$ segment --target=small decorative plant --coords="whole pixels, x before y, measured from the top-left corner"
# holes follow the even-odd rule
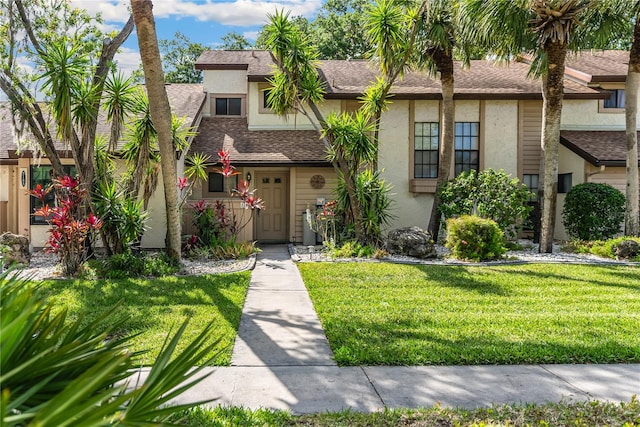
[[[64,275],[71,276],[76,274],[81,266],[87,260],[87,247],[95,240],[95,234],[102,225],[102,221],[90,213],[86,218],[81,218],[79,211],[80,206],[86,195],[86,190],[80,185],[79,181],[69,176],[65,176],[61,180],[54,179],[52,185],[45,189],[39,183],[30,194],[42,201],[42,207],[35,211],[33,215],[43,217],[50,226],[48,239],[46,245],[48,252],[58,254]],[[50,191],[55,191],[58,196],[58,206],[51,207],[44,201]]]
[[[445,246],[451,250],[452,257],[465,260],[477,261],[485,261],[499,259],[507,251],[504,245],[503,232],[494,220],[481,218],[477,216],[464,215],[458,218],[451,218],[447,220],[447,235]]]

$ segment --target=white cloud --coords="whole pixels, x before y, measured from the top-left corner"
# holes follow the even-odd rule
[[[155,0],[153,10],[155,18],[192,18],[202,21],[213,22],[225,25],[246,26],[263,25],[266,21],[266,15],[282,9],[290,12],[292,16],[302,15],[308,17],[315,14],[322,4],[321,0],[280,0],[276,1],[264,0],[240,0],[219,2],[215,1],[187,1]],[[91,14],[101,13],[105,22],[126,22],[129,15],[129,2],[122,0],[117,1],[111,0],[71,0],[74,6],[85,9]]]
[[[141,63],[141,59],[139,51],[127,48],[121,48],[115,56],[113,60],[117,62],[117,67],[118,71],[122,72],[125,77],[129,77],[133,72],[138,69]]]
[[[259,34],[259,31],[248,31],[243,33],[243,36],[249,40],[251,40],[255,41],[257,38]]]

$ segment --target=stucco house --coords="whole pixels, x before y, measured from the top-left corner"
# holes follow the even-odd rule
[[[266,242],[301,242],[303,234],[303,211],[334,198],[335,172],[326,160],[322,143],[307,117],[295,114],[280,118],[268,109],[265,98],[274,64],[270,53],[265,51],[206,51],[196,61],[196,68],[204,71],[203,84],[190,86],[187,110],[193,112],[190,121],[198,130],[189,151],[211,154],[214,159],[219,149],[229,150],[234,164],[244,179],[249,179],[267,206],[246,228],[243,238]],[[463,69],[457,63],[455,73],[455,160],[451,173],[472,169],[499,168],[521,179],[532,189],[536,189],[540,165],[540,142],[542,111],[541,83],[527,78],[529,66],[524,62],[513,62],[506,66],[499,66],[487,61],[472,61],[470,69]],[[565,193],[574,185],[587,181],[608,183],[625,192],[624,86],[629,52],[617,51],[583,52],[569,59],[566,71],[560,154],[558,215],[555,238],[566,239],[560,216]],[[441,99],[439,81],[413,71],[395,85],[390,109],[381,118],[378,165],[383,176],[393,186],[394,218],[391,228],[410,225],[427,226],[434,194],[437,170]],[[4,121],[0,139],[0,230],[22,231],[29,224],[28,205],[23,194],[31,181],[21,184],[20,174],[38,162],[35,158],[16,153]],[[320,61],[320,73],[326,85],[326,101],[320,105],[322,111],[352,111],[358,108],[358,98],[377,73],[375,66],[367,61],[331,61]],[[192,199],[212,200],[227,197],[220,175],[210,168],[207,180],[194,188]],[[164,232],[162,200],[158,199],[152,212],[152,237],[145,237],[144,248],[163,244]],[[39,234],[32,224],[29,230],[35,241]],[[171,91],[182,85],[170,85]],[[190,229],[187,217],[184,229]]]

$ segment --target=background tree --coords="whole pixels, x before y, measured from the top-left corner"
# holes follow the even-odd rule
[[[167,227],[166,252],[173,259],[179,260],[181,252],[181,232],[177,186],[177,171],[175,157],[176,150],[172,140],[171,111],[166,90],[160,54],[155,27],[155,23],[152,10],[153,6],[151,0],[131,0],[132,10],[135,23],[149,101],[150,115],[157,133],[160,153],[162,160],[162,171],[166,210]]]
[[[180,32],[176,32],[172,39],[162,39],[158,41],[159,49],[161,53],[162,65],[165,74],[164,78],[167,83],[198,83],[202,82],[202,70],[195,70],[195,62],[202,52],[209,49],[200,43],[192,42],[187,36]],[[134,73],[135,81],[141,83],[144,81],[144,74],[142,64]]]
[[[609,39],[612,29],[623,17],[609,14],[607,10],[599,9],[600,2],[583,0],[462,0],[461,12],[466,33],[475,36],[477,43],[487,47],[499,58],[508,60],[521,53],[526,53],[531,60],[531,75],[542,78],[543,108],[541,146],[542,177],[538,191],[539,203],[541,203],[540,252],[551,253],[556,214],[558,159],[562,106],[564,94],[564,72],[567,53],[604,44]]]
[[[248,41],[246,37],[236,32],[230,32],[225,35],[221,37],[223,43],[219,47],[219,49],[226,50],[247,50],[252,48],[252,44]]]

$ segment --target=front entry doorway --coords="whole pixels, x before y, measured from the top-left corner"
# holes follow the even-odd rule
[[[287,228],[288,220],[287,216],[288,208],[288,184],[289,170],[278,172],[262,172],[256,171],[256,182],[257,196],[264,200],[265,205],[265,209],[259,211],[256,217],[256,240],[269,243],[284,242],[288,240]]]

